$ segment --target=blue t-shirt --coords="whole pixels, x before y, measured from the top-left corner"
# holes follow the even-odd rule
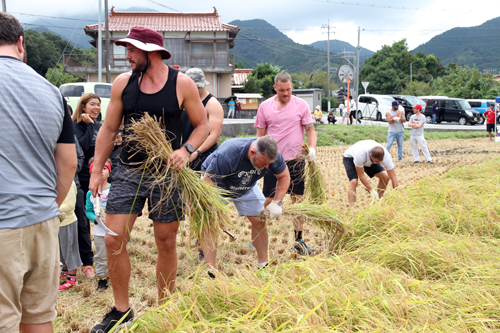
[[[248,157],[248,151],[252,142],[258,139],[253,137],[251,138],[237,138],[224,141],[217,150],[210,155],[205,161],[202,166],[202,170],[208,173],[211,180],[215,182],[218,187],[231,192],[230,197],[235,198],[242,196],[255,185],[255,183],[269,171],[276,175],[282,173],[286,168],[286,164],[280,152],[277,159],[266,168],[258,170],[254,167]]]
[[[229,101],[228,104],[229,108],[231,109],[235,108],[235,101]]]

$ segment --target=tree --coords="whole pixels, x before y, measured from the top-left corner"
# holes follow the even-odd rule
[[[56,48],[53,42],[49,40],[43,35],[34,30],[29,29],[25,33],[26,40],[27,58],[27,64],[31,67],[38,73],[41,75],[45,74],[49,68],[54,67],[60,55],[60,51]]]
[[[280,71],[280,67],[267,63],[259,63],[252,71],[248,76],[246,81],[243,86],[243,90],[248,93],[258,93],[262,94],[266,99],[274,94],[273,84],[274,86],[274,78]]]
[[[84,80],[78,77],[72,75],[63,71],[63,67],[62,64],[58,64],[58,66],[54,68],[49,68],[47,71],[45,76],[48,81],[54,85],[59,88],[62,84],[68,83],[79,82],[84,82]]]
[[[411,81],[413,82],[408,82],[405,87],[400,93],[404,95],[419,96],[432,95],[433,93],[433,89],[430,84],[426,82],[416,81]]]
[[[238,61],[237,63],[236,61],[235,68],[238,69],[244,69],[245,67],[245,65],[241,62],[243,61]]]
[[[440,82],[442,93],[447,96],[467,99],[490,98],[494,98],[496,94],[499,90],[499,86],[498,82],[494,81],[492,73],[480,73],[475,66],[472,69],[467,66],[463,67],[462,66],[450,63],[448,67],[448,75],[443,77]]]

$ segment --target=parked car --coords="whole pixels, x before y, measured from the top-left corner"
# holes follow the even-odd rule
[[[363,94],[358,96],[357,110],[358,108],[358,118],[370,118],[374,119],[378,121],[385,120],[385,116],[388,111],[392,109],[392,103],[395,99],[388,95],[367,94]],[[404,111],[404,107],[400,105],[398,110]]]
[[[413,114],[413,107],[418,104],[419,104],[423,107],[425,107],[425,101],[420,98],[414,96],[406,95],[388,95],[395,99],[404,107],[405,111],[405,116],[408,121]]]
[[[472,108],[479,112],[480,112],[481,116],[479,120],[478,123],[483,125],[485,120],[482,116],[482,115],[485,111],[490,109],[490,105],[493,104],[495,107],[495,109],[498,109],[498,105],[496,104],[495,100],[491,99],[492,100],[482,99],[468,99],[467,101]],[[499,118],[500,120],[500,116],[498,116],[497,119],[497,123],[500,123]]]
[[[101,112],[99,116],[98,121],[104,120],[111,93],[111,88],[112,84],[107,83],[93,82],[79,82],[77,83],[69,83],[61,85],[59,89],[61,93],[67,101],[68,105],[70,105],[74,111],[75,110],[79,100],[82,95],[88,93],[93,93],[97,95],[101,98]]]
[[[427,123],[432,123],[432,106],[437,99],[438,103],[438,107],[440,110],[444,109],[444,121],[449,122],[457,122],[461,125],[469,124],[474,125],[478,122],[481,116],[479,112],[471,108],[468,102],[464,99],[454,98],[439,97],[437,98],[431,98],[426,101],[425,114]]]

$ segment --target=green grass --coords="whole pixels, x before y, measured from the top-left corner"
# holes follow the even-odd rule
[[[316,127],[317,137],[317,146],[350,145],[362,140],[372,139],[378,142],[387,142],[387,127],[377,126],[359,126],[337,125],[320,125]],[[461,139],[466,139],[484,137],[487,135],[485,131],[426,131],[424,137],[428,140]],[[218,143],[220,144],[231,137],[221,136]],[[409,140],[410,136],[410,130],[405,130],[405,140]],[[254,135],[239,135],[236,137],[251,137]]]

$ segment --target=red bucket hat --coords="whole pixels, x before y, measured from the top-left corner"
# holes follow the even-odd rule
[[[163,59],[169,59],[171,55],[163,46],[163,36],[155,30],[146,27],[136,26],[131,29],[126,37],[115,41],[115,44],[119,46],[126,46],[126,44],[130,44],[139,49],[146,52],[153,52],[160,51]]]

